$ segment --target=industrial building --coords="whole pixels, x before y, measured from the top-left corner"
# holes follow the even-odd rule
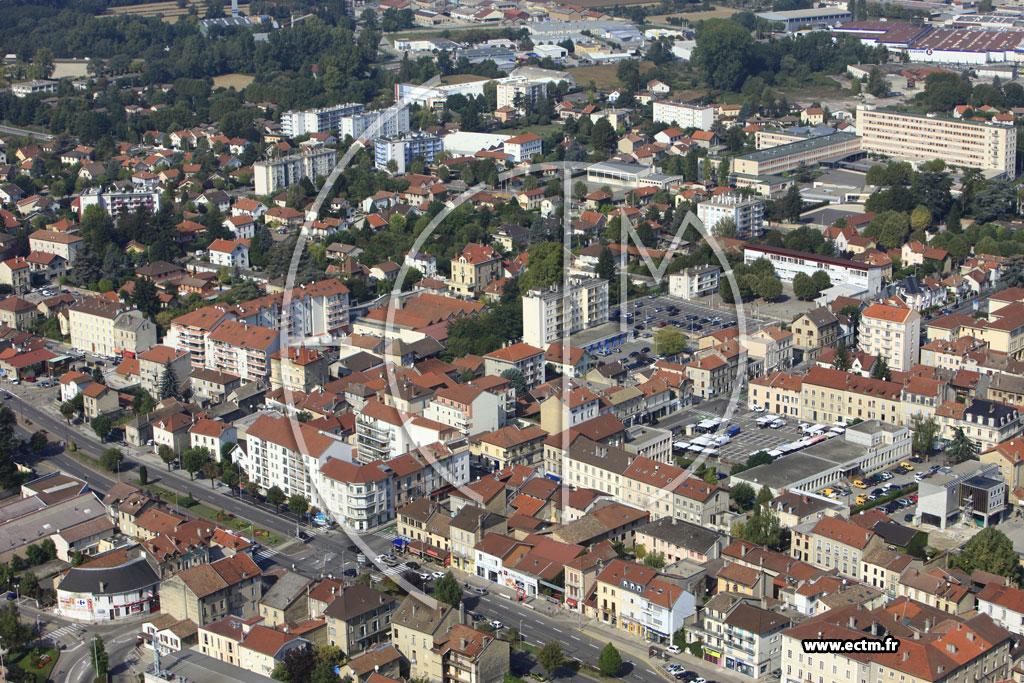
[[[781,23],[786,33],[793,33],[802,29],[815,29],[833,26],[852,19],[852,15],[850,11],[844,8],[828,7],[783,11],[761,12],[756,14],[757,17],[773,23]]]
[[[867,290],[869,294],[876,294],[881,290],[883,266],[877,266],[851,260],[813,254],[774,246],[749,244],[744,247],[744,260],[748,265],[761,258],[767,259],[772,263],[779,278],[784,281],[792,281],[796,274],[803,273],[810,276],[820,269],[829,275],[833,285],[840,284],[849,284]]]
[[[793,170],[801,166],[809,166],[827,160],[838,160],[861,152],[861,138],[851,133],[833,133],[835,134],[807,139],[766,149],[735,157],[732,161],[732,172],[739,174],[757,176],[782,173]]]

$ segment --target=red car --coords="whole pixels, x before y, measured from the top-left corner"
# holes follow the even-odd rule
[[[908,498],[915,503],[919,502],[918,501],[918,494],[914,493],[916,494],[911,494]]]

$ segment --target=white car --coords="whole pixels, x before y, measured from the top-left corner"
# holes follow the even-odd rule
[[[503,629],[503,624],[500,620],[494,620],[490,622],[490,625],[494,630],[499,631]]]
[[[667,647],[666,651],[671,654],[676,655],[681,653],[681,648],[677,645],[674,644]]]
[[[431,574],[432,578],[437,579],[443,578],[446,574],[444,572],[436,571]]]

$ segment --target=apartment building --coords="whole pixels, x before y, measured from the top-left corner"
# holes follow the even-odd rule
[[[286,391],[299,392],[307,394],[321,387],[329,382],[329,359],[317,350],[303,346],[293,346],[276,351],[271,356],[271,366],[270,381],[272,389],[284,388]]]
[[[151,191],[138,190],[134,191],[106,191],[96,188],[86,190],[77,198],[72,201],[72,209],[76,211],[80,219],[88,207],[95,205],[112,217],[116,217],[124,213],[136,213],[142,211],[153,215],[160,210],[160,192],[155,190]]]
[[[485,432],[491,432],[504,426],[507,418],[504,398],[471,383],[438,388],[424,410],[424,417],[456,429],[464,436],[469,437]]]
[[[746,599],[734,593],[720,592],[705,604],[701,614],[704,660],[752,679],[759,680],[779,668],[782,658],[782,632],[793,624],[791,620],[782,614],[764,609],[757,601]]]
[[[696,105],[676,102],[655,100],[652,104],[652,116],[655,123],[673,124],[681,128],[695,128],[705,131],[710,131],[714,123],[714,106]]]
[[[1024,503],[1024,464],[1024,439],[1012,438],[982,451],[979,456],[979,460],[985,464],[994,464],[1000,468],[1009,493],[1010,501],[1019,504]]]
[[[503,278],[503,269],[501,256],[490,246],[477,243],[468,243],[461,254],[451,260],[451,274],[449,285],[455,295],[465,298],[471,298],[482,292],[491,282]]]
[[[395,137],[411,131],[408,107],[400,106],[386,109],[366,112],[354,113],[341,117],[338,128],[339,140],[349,136],[354,140],[366,138],[375,138],[380,136]]]
[[[239,553],[229,557],[190,568],[161,581],[160,588],[161,610],[180,620],[189,619],[201,627],[229,616],[247,619],[258,616],[258,604],[262,597],[262,572],[248,554]]]
[[[760,236],[764,230],[764,203],[760,198],[747,196],[734,193],[715,194],[711,200],[698,203],[697,208],[697,215],[709,234],[717,234],[715,229],[722,220],[732,221],[735,226],[735,237],[739,239],[747,239]]]
[[[622,486],[617,498],[624,504],[649,511],[652,521],[667,518],[700,525],[706,528],[715,528],[727,523],[725,517],[728,512],[729,498],[727,491],[713,484],[709,484],[678,467],[644,457],[636,457],[624,471],[621,480]]]
[[[125,352],[139,353],[157,345],[157,329],[154,322],[145,318],[141,312],[124,304],[116,303],[97,297],[92,297],[78,302],[68,309],[71,346],[76,349],[90,353],[109,356],[115,356]]]
[[[508,106],[519,109],[525,109],[535,104],[547,95],[547,83],[531,81],[524,79],[511,79],[502,81],[497,84],[497,109]]]
[[[865,555],[877,546],[884,545],[882,538],[871,531],[841,518],[827,516],[815,522],[807,522],[792,529],[790,556],[826,571],[834,570],[845,576],[859,578],[861,571],[861,562]]]
[[[956,429],[961,429],[967,437],[975,442],[980,451],[988,450],[1021,434],[1022,428],[1020,412],[1013,406],[982,399],[973,399],[966,403],[947,401],[940,405],[934,414],[939,427],[939,438],[949,441],[954,440]]]
[[[231,268],[249,269],[249,239],[240,239],[232,240],[216,239],[209,245],[207,252],[211,264]],[[244,218],[240,215],[233,218]],[[252,220],[245,216],[245,220]]]
[[[898,383],[862,377],[855,374],[818,366],[812,366],[802,380],[800,418],[818,423],[859,420],[876,420],[893,424],[903,423],[902,394],[903,387]]]
[[[152,396],[159,399],[166,398],[162,393],[164,376],[169,370],[174,377],[176,383],[175,390],[180,392],[189,376],[191,370],[189,353],[163,345],[157,345],[138,355],[140,387]]]
[[[693,595],[677,585],[659,576],[656,570],[639,563],[614,559],[597,576],[595,584],[596,616],[603,623],[626,632],[633,636],[660,643],[671,643],[673,635],[682,627],[685,620],[695,614],[695,600]]]
[[[752,334],[740,338],[740,343],[746,350],[750,358],[762,359],[763,373],[770,373],[784,370],[792,366],[793,362],[794,348],[793,344],[794,334],[776,325],[772,325]]]
[[[207,448],[216,460],[222,460],[225,447],[231,444],[237,443],[237,430],[233,425],[219,420],[198,419],[189,427],[190,441],[190,446],[194,448]]]
[[[28,330],[34,323],[38,315],[38,309],[36,305],[17,296],[10,296],[0,300],[0,324],[19,330]]]
[[[250,425],[245,434],[246,449],[236,451],[236,461],[247,474],[251,482],[255,482],[264,492],[277,485],[289,497],[296,494],[304,496],[316,507],[325,508],[318,488],[320,463],[332,458],[351,460],[351,447],[338,437],[328,435],[311,426],[286,417],[273,417],[269,415],[261,415]]]
[[[164,340],[164,344],[173,348],[189,352],[192,368],[206,368],[206,352],[207,336],[223,322],[229,320],[236,320],[237,316],[235,312],[219,306],[207,306],[178,317],[172,320],[167,334]]]
[[[448,632],[435,639],[433,647],[426,654],[428,671],[430,680],[448,683],[495,683],[503,681],[509,670],[510,644],[507,640],[499,638],[494,634],[484,632],[467,625],[454,624]]]
[[[395,174],[405,174],[414,157],[421,157],[425,163],[433,163],[434,156],[443,150],[443,143],[440,137],[420,131],[413,131],[399,136],[380,136],[374,142],[375,165],[381,169],[387,169],[390,161],[394,161],[396,166]]]
[[[253,175],[256,195],[261,196],[270,195],[297,183],[304,178],[314,181],[319,177],[327,177],[338,163],[338,156],[336,150],[319,148],[305,150],[297,154],[259,161],[253,164]]]
[[[239,665],[242,669],[260,676],[267,677],[280,665],[282,665],[288,652],[298,649],[307,650],[312,648],[311,642],[286,630],[280,630],[261,624],[253,624],[239,645]]]
[[[636,529],[636,544],[643,546],[647,553],[660,553],[664,556],[667,566],[682,561],[689,561],[699,564],[718,559],[723,549],[728,541],[728,537],[704,526],[681,521],[673,517],[662,517]]]
[[[431,668],[428,652],[433,648],[435,639],[447,633],[458,620],[458,613],[448,604],[436,601],[433,606],[421,601],[415,595],[408,595],[392,616],[391,641],[409,662],[409,678],[429,677]]]
[[[276,329],[289,336],[289,345],[294,345],[304,338],[338,334],[348,328],[350,291],[338,278],[330,278],[282,292],[268,295],[235,306],[239,320],[255,325]]]
[[[542,349],[523,342],[520,342],[488,353],[484,357],[486,375],[500,376],[508,370],[516,370],[522,373],[528,388],[532,389],[545,381],[544,353]]]
[[[931,114],[923,115],[859,105],[857,109],[857,129],[864,151],[915,161],[941,160],[950,165],[999,171],[1011,178],[1015,177],[1017,139],[1013,127],[990,122],[971,121]]]
[[[693,299],[711,295],[719,290],[722,270],[720,266],[709,265],[692,268],[688,268],[680,272],[669,274],[669,295],[687,299]]]
[[[541,428],[550,434],[557,434],[568,428],[573,427],[595,418],[602,412],[602,402],[599,396],[586,387],[577,388],[570,386],[564,392],[557,395],[553,395],[542,401],[540,406]]]
[[[13,293],[18,295],[27,293],[32,288],[31,281],[31,264],[25,259],[20,257],[16,257],[0,261],[0,284],[5,284],[11,286]]]
[[[608,322],[609,318],[608,304],[609,296],[608,281],[598,278],[575,278],[566,287],[552,286],[546,289],[534,289],[527,292],[522,299],[523,327],[523,341],[535,347],[546,348],[551,342],[560,342],[571,335]]]
[[[858,331],[858,346],[861,351],[885,359],[891,370],[906,372],[918,363],[920,353],[921,315],[916,311],[908,307],[875,303],[862,310]]]
[[[236,375],[247,381],[267,380],[271,373],[271,356],[280,349],[281,336],[278,330],[231,320],[225,320],[206,336],[205,343],[204,362],[206,368]]]
[[[392,628],[391,620],[397,605],[396,598],[366,586],[354,584],[344,588],[329,605],[323,614],[327,621],[328,643],[338,648],[350,658],[367,651],[381,643],[388,641]]]
[[[797,273],[803,273],[810,276],[820,269],[829,275],[832,285],[845,284],[860,288],[871,294],[876,294],[881,290],[884,267],[858,261],[819,255],[766,245],[748,245],[744,247],[744,262],[750,264],[761,258],[769,260],[775,268],[776,273],[782,281],[791,282]]]
[[[281,131],[283,135],[290,137],[297,137],[314,133],[331,133],[340,129],[344,118],[364,111],[365,107],[363,103],[347,103],[333,106],[302,111],[290,110],[281,115]]]
[[[1016,643],[1011,633],[999,627],[989,615],[980,614],[968,619],[952,616],[901,597],[875,609],[866,609],[859,605],[843,605],[813,617],[783,632],[781,669],[783,682],[787,683],[826,680],[836,683],[903,681],[918,683],[945,683],[968,680],[998,681],[1011,677],[1014,661],[1010,654]],[[899,640],[899,648],[893,652],[823,653],[805,653],[803,642],[824,639],[843,641],[854,641],[865,638],[882,640],[888,636]]]
[[[451,566],[471,574],[475,574],[475,548],[487,533],[503,535],[508,534],[507,519],[504,515],[495,513],[474,505],[466,504],[449,521]]]
[[[1003,585],[994,582],[986,585],[984,589],[977,595],[977,608],[979,613],[987,615],[993,619],[999,626],[1016,635],[1024,635],[1024,591],[1016,587]]]
[[[38,230],[29,235],[29,246],[31,251],[55,255],[64,259],[69,266],[74,262],[78,252],[85,243],[84,239],[76,234],[64,232],[47,230]]]
[[[393,520],[395,516],[395,501],[392,469],[379,461],[360,465],[337,458],[327,460],[318,470],[316,485],[320,498],[324,503],[324,512],[337,523],[359,531],[369,531]]]
[[[363,462],[371,462],[375,460],[387,460],[411,452],[417,451],[420,447],[435,443],[452,444],[465,439],[458,429],[421,416],[404,413],[395,408],[388,406],[374,398],[367,402],[360,412],[356,414],[356,445],[359,460]]]
[[[692,384],[694,395],[704,399],[710,399],[725,395],[731,391],[736,377],[735,373],[730,373],[729,362],[717,354],[710,354],[685,364],[685,374]]]
[[[812,166],[824,160],[841,158],[862,152],[861,138],[851,133],[840,132],[828,135],[806,139],[737,156],[731,160],[732,173],[754,176],[778,175],[802,166]]]
[[[503,141],[503,150],[510,158],[513,163],[521,163],[528,162],[533,159],[535,155],[543,153],[543,140],[540,136],[530,133],[525,133],[507,139]]]
[[[546,431],[536,426],[521,428],[516,425],[507,425],[496,430],[479,435],[471,441],[470,451],[475,461],[487,465],[497,472],[511,466],[518,465],[535,466],[540,464],[543,452],[543,441],[549,435]]]
[[[838,341],[841,329],[839,319],[825,307],[820,307],[808,311],[795,320],[791,327],[793,338],[793,348],[803,352],[803,359],[811,361],[815,360],[820,356],[823,349],[835,347]]]
[[[561,480],[564,486],[593,489],[599,491],[627,504],[624,477],[630,465],[637,456],[618,447],[595,442],[584,438],[579,438],[566,450],[562,453],[560,470]]]

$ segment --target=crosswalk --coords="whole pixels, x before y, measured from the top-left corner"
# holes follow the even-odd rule
[[[48,637],[52,639],[58,639],[65,636],[77,634],[81,627],[76,624],[67,624],[47,634]]]
[[[372,531],[370,535],[389,540],[393,540],[398,537],[396,532],[385,529],[381,529],[373,532]]]
[[[268,561],[272,560],[275,556],[279,554],[277,551],[269,548],[262,548],[254,554],[254,560],[258,563],[262,561]]]

